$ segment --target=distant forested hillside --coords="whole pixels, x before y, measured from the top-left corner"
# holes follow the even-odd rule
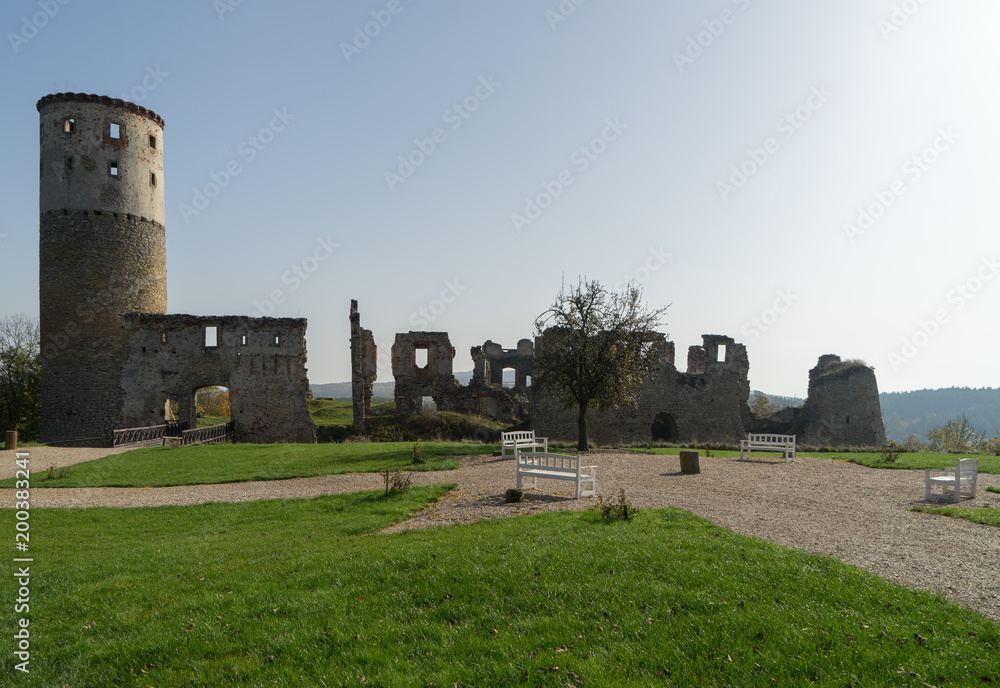
[[[748,399],[748,403],[752,404],[757,395],[764,394],[767,398],[771,406],[776,407],[783,406],[796,407],[800,407],[804,404],[805,400],[797,397],[789,397],[769,394],[756,390],[752,390]]]
[[[886,427],[887,438],[903,442],[909,434],[917,434],[921,440],[926,440],[927,431],[944,425],[948,421],[964,414],[972,426],[986,437],[994,437],[996,428],[1000,428],[1000,388],[949,388],[880,394],[880,403]]]

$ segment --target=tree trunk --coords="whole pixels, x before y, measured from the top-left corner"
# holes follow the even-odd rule
[[[579,405],[578,424],[578,451],[583,452],[588,451],[588,442],[586,418],[587,409],[586,405]]]

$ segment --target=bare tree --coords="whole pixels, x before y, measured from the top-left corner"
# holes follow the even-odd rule
[[[23,314],[15,314],[0,318],[0,430],[19,430],[26,439],[37,439],[40,429],[40,337],[38,320]]]
[[[537,354],[535,369],[539,389],[559,399],[566,408],[578,407],[578,451],[588,450],[586,413],[592,407],[602,411],[635,400],[641,384],[651,372],[661,351],[655,346],[656,330],[667,307],[650,310],[643,304],[641,289],[630,282],[622,292],[609,292],[597,281],[587,281],[582,277],[578,284],[567,292],[564,286],[552,306],[535,320],[536,331],[541,337],[541,349]]]

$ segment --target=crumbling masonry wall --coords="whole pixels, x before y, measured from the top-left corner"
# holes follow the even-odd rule
[[[352,299],[350,314],[351,337],[350,341],[351,351],[353,427],[354,432],[361,434],[366,433],[366,422],[372,411],[373,386],[377,376],[377,350],[372,331],[361,327],[357,301]]]
[[[245,316],[205,316],[132,313],[124,316],[124,328],[128,335],[128,355],[120,382],[123,392],[122,427],[140,427],[163,423],[165,400],[172,399],[179,403],[179,420],[196,423],[195,392],[203,387],[216,385],[229,388],[235,442],[275,443],[288,442],[312,443],[316,441],[316,430],[309,415],[306,399],[308,384],[306,373],[305,319],[279,318],[253,318]],[[214,335],[215,346],[208,344]]]
[[[397,333],[391,351],[391,362],[395,385],[395,397],[396,413],[401,415],[419,412],[422,408],[422,397],[432,397],[439,411],[453,410],[449,394],[460,386],[453,374],[453,362],[455,351],[446,332],[411,332]],[[418,350],[425,350],[426,362],[422,367],[417,364]]]
[[[816,367],[809,371],[808,397],[801,411],[796,417],[794,430],[800,442],[809,444],[839,446],[881,447],[886,443],[875,374],[873,369],[859,362],[843,361],[836,355],[825,355],[820,357]]]
[[[613,445],[647,443],[652,439],[675,442],[718,441],[734,442],[743,438],[751,420],[747,403],[750,391],[748,358],[745,346],[728,337],[717,335],[703,335],[703,345],[688,349],[688,370],[682,373],[675,367],[675,346],[659,333],[653,341],[660,353],[655,369],[640,390],[636,404],[621,406],[605,412],[590,410],[587,415],[588,436],[591,442],[601,445]],[[557,440],[574,442],[577,438],[577,408],[567,409],[546,391],[544,378],[537,378],[532,389],[531,423],[536,433]],[[536,341],[536,353],[544,344],[544,335]]]
[[[518,422],[527,416],[528,397],[523,389],[505,390],[499,381],[495,384],[490,381],[490,355],[496,355],[499,348],[499,359],[508,367],[513,367],[501,346],[488,342],[482,347],[472,347],[471,353],[475,366],[472,382],[467,386],[461,386],[453,374],[454,348],[445,332],[411,332],[397,334],[392,349],[392,368],[395,381],[396,414],[404,415],[421,411],[423,397],[433,397],[437,410],[474,414],[507,422]],[[426,365],[417,367],[417,352],[420,348],[426,351]],[[522,359],[519,364],[525,375],[530,375],[530,365]],[[521,358],[530,356],[529,350],[518,344]],[[503,365],[496,369],[502,376]]]
[[[501,345],[488,340],[480,347],[473,347],[471,353],[474,363],[473,384],[498,386],[503,387],[503,374],[505,369],[513,369],[515,374],[514,388],[527,388],[531,377],[533,376],[534,348],[533,342],[529,339],[520,339],[515,349],[504,349]]]

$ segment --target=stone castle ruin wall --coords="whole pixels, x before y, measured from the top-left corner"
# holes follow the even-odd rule
[[[315,431],[306,407],[305,320],[257,319],[240,316],[165,315],[167,308],[163,161],[163,118],[144,107],[104,96],[62,92],[41,98],[36,105],[40,120],[39,283],[42,360],[42,441],[53,444],[109,445],[114,429],[163,424],[166,399],[178,400],[184,418],[194,426],[194,391],[209,384],[229,387],[237,442],[315,441]],[[205,330],[212,327],[218,338],[216,346],[206,346]]]
[[[809,374],[808,398],[795,421],[794,430],[801,442],[818,445],[880,447],[886,444],[876,379],[873,369],[857,361],[843,361],[837,355],[823,355]]]
[[[195,392],[204,386],[228,387],[235,442],[275,443],[288,442],[312,443],[316,441],[316,430],[308,413],[305,338],[306,320],[287,318],[253,318],[245,316],[215,316],[127,314],[124,319],[129,338],[128,358],[124,367],[124,401],[122,419],[125,427],[141,427],[164,423],[164,399],[177,401],[179,408],[178,419],[196,428]]]
[[[590,410],[587,415],[588,439],[600,445],[645,444],[652,439],[672,442],[737,441],[745,437],[746,425],[749,421],[749,363],[745,347],[729,337],[705,334],[702,346],[688,349],[688,370],[682,373],[675,367],[675,345],[657,334],[654,344],[661,352],[653,372],[640,389],[637,403],[620,406],[605,412]],[[537,434],[557,440],[575,442],[577,438],[577,408],[567,409],[545,389],[544,379],[538,379],[533,389],[531,415],[533,428]],[[544,334],[536,344],[536,349],[544,345]]]
[[[357,301],[352,299],[350,314],[351,337],[350,341],[352,382],[353,429],[355,433],[365,434],[367,426],[367,420],[371,415],[374,383],[377,378],[377,350],[372,331],[361,327]]]

